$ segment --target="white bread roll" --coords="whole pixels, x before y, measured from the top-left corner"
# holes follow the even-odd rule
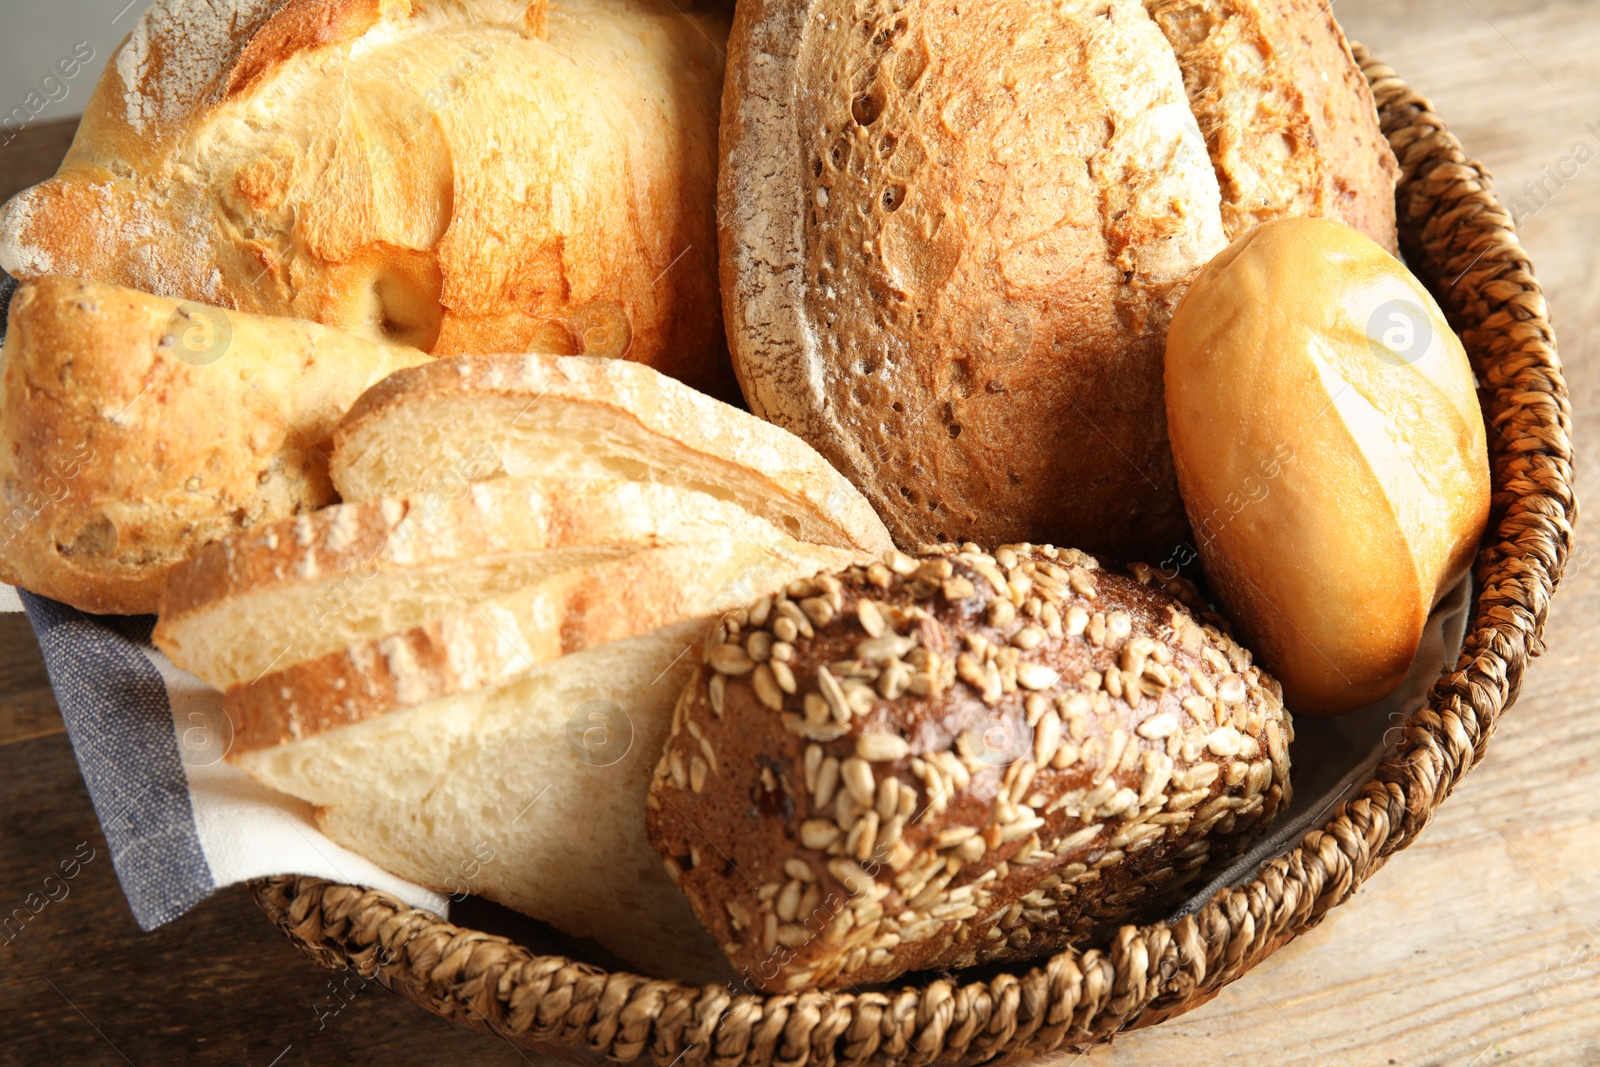
[[[1360,233],[1327,219],[1288,219],[1264,225],[1232,244],[1199,274],[1175,314],[1167,345],[1166,388],[1169,427],[1180,485],[1207,574],[1245,640],[1282,684],[1288,708],[1298,714],[1340,714],[1366,705],[1390,693],[1406,675],[1433,605],[1467,573],[1487,518],[1489,482],[1483,418],[1466,354],[1433,298],[1399,262]]]

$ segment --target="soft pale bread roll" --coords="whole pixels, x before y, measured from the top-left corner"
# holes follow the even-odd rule
[[[269,521],[318,509],[336,499],[327,472],[328,435],[358,395],[393,370],[429,361],[422,351],[357,338],[309,322],[233,312],[71,278],[49,277],[21,284],[12,301],[0,376],[0,504],[4,510],[0,579],[95,613],[136,614],[155,612],[164,575],[175,564],[220,537]]]
[[[806,443],[784,430],[636,364],[622,361],[532,355],[444,359],[436,372],[395,374],[365,395],[338,430],[331,459],[333,480],[346,500],[425,493],[449,482],[463,465],[483,465],[482,478],[535,475],[553,471],[659,481],[729,500],[795,539],[879,553],[892,546],[887,531],[861,495]]]
[[[1166,435],[1160,367],[1167,325],[1186,278],[1242,228],[1282,214],[1323,211],[1359,224],[1392,249],[1394,161],[1379,129],[1371,96],[1332,17],[1312,0],[994,2],[960,6],[923,0],[865,10],[847,0],[751,0],[740,5],[730,43],[719,194],[724,308],[735,369],[753,411],[802,435],[863,490],[903,546],[950,539],[1056,541],[1126,559],[1158,554],[1184,536],[1185,524]]]
[[[158,0],[137,21],[85,105],[84,120],[58,175],[0,208],[0,266],[20,278],[69,273],[250,311],[301,317],[439,353],[541,350],[627,356],[717,393],[731,389],[718,319],[713,192],[725,17],[657,0],[255,0],[215,4]]]
[[[607,479],[555,477],[470,484],[458,479],[414,501],[394,498],[342,504],[256,528],[205,549],[168,575],[154,640],[174,663],[220,689],[255,680],[271,668],[288,666],[363,641],[410,629],[427,619],[524,588],[560,572],[626,557],[656,546],[700,543],[732,536],[758,543],[779,539],[771,525],[726,502],[663,484]]]
[[[1324,219],[1290,219],[1267,224],[1237,241],[1199,275],[1178,310],[1167,345],[1167,406],[1178,473],[1206,573],[1235,625],[1283,686],[1286,703],[1296,714],[1354,711],[1391,693],[1410,669],[1432,606],[1468,573],[1487,518],[1490,488],[1484,422],[1467,356],[1431,295],[1394,258],[1356,231]]]

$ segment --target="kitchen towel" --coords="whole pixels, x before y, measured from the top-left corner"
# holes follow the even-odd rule
[[[146,931],[169,922],[225,886],[268,875],[302,874],[384,890],[413,905],[447,917],[448,898],[391,875],[325,837],[316,826],[309,804],[259,785],[223,759],[233,735],[218,692],[176,667],[149,642],[155,618],[91,616],[52,600],[20,591],[1,601],[21,602],[37,637],[71,744],[104,834],[118,879],[138,924]]]

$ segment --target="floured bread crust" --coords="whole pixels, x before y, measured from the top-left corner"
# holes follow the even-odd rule
[[[158,0],[140,20],[96,87],[72,150],[55,178],[24,192],[0,210],[0,266],[21,277],[66,273],[238,309],[301,317],[432,352],[542,351],[637,359],[716,394],[732,391],[717,316],[712,193],[725,20],[719,13],[682,13],[667,0],[560,0],[554,5],[491,0],[248,0],[220,14],[207,4]]]
[[[1187,276],[1224,247],[1230,229],[1278,215],[1321,211],[1366,226],[1393,248],[1392,163],[1358,72],[1334,23],[1271,0],[1244,1],[1216,40],[1182,22],[1173,5],[1125,0],[892,5],[878,0],[756,0],[741,6],[730,44],[719,193],[725,311],[735,368],[752,410],[801,434],[863,490],[902,546],[955,539],[1061,541],[1124,559],[1157,557],[1187,534],[1167,441],[1161,379],[1165,331]],[[1273,161],[1289,151],[1297,166],[1247,171],[1244,160]]]

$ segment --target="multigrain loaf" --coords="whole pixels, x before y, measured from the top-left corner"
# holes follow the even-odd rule
[[[0,372],[0,503],[5,513],[0,579],[95,613],[137,614],[155,612],[165,572],[217,538],[272,520],[312,511],[336,499],[327,472],[328,435],[358,395],[389,372],[429,361],[422,351],[364,340],[308,322],[232,312],[77,279],[53,276],[23,283],[13,297]]]
[[[59,174],[0,208],[0,266],[18,277],[71,274],[254,312],[296,316],[439,353],[540,350],[626,356],[723,395],[733,389],[718,319],[714,217],[717,112],[727,23],[723,14],[665,0],[253,0],[222,4],[158,0],[140,17],[87,101],[82,124]]]
[[[724,99],[719,211],[724,308],[735,369],[752,410],[802,435],[866,493],[902,546],[946,538],[1058,540],[1126,559],[1156,557],[1186,531],[1165,430],[1160,367],[1167,324],[1187,278],[1241,229],[1281,214],[1326,213],[1363,227],[1378,243],[1394,248],[1393,185],[1398,170],[1378,127],[1370,94],[1327,7],[1303,0],[1001,2],[963,5],[871,0],[750,0],[736,16]]]
[[[556,471],[663,482],[730,501],[797,540],[880,553],[892,545],[886,529],[860,493],[807,444],[789,432],[687,387],[646,367],[624,361],[534,355],[441,359],[435,372],[394,374],[365,395],[339,427],[330,461],[333,481],[347,501],[426,492],[459,477],[459,468],[473,465],[480,479],[527,476]]]
[[[725,619],[679,702],[649,800],[648,832],[669,873],[750,987],[777,992],[885,982],[908,970],[946,968],[1038,954],[1103,933],[1136,914],[1158,914],[1199,877],[1241,852],[1288,801],[1291,726],[1274,681],[1249,663],[1251,654],[1157,587],[1103,569],[1083,553],[1022,545],[987,552],[948,545],[796,584]]]
[[[287,666],[367,640],[410,629],[432,617],[530,586],[549,576],[668,545],[698,544],[731,538],[774,546],[785,540],[769,524],[722,500],[657,483],[555,476],[470,483],[476,469],[466,465],[455,480],[428,495],[339,504],[314,513],[261,526],[207,547],[167,575],[154,642],[180,667],[221,689],[256,679],[273,666]]]

